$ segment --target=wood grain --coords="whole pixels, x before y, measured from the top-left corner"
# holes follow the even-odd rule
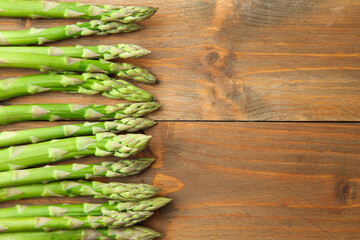
[[[147,28],[140,32],[102,37],[88,37],[75,40],[62,41],[52,45],[70,45],[113,44],[123,42],[137,43],[152,50],[153,54],[132,62],[149,69],[157,75],[160,80],[158,85],[144,87],[156,94],[164,109],[155,114],[155,119],[170,120],[268,120],[291,121],[360,121],[359,77],[360,73],[360,31],[359,2],[351,0],[306,0],[298,1],[276,0],[200,0],[172,1],[160,0],[155,3],[160,9],[156,15],[142,24]],[[33,103],[41,101],[52,102],[79,102],[116,103],[117,101],[99,97],[62,94],[43,94],[35,96],[19,98],[3,104]],[[72,20],[35,20],[2,18],[1,30],[26,29],[32,27],[50,27],[76,22]],[[0,73],[1,78],[30,74],[37,71],[2,69]],[[123,4],[124,2],[107,0],[101,1],[93,0],[92,3],[107,4]],[[131,4],[142,4],[155,5],[151,0],[133,0]]]
[[[165,240],[196,239],[259,239],[263,240],[296,239],[337,239],[356,240],[360,233],[359,163],[360,155],[360,124],[292,123],[162,123],[144,132],[153,136],[150,146],[151,152],[144,152],[145,157],[155,155],[158,159],[152,167],[138,176],[114,180],[129,182],[142,182],[152,184],[162,188],[160,195],[173,198],[173,202],[159,211],[144,224],[165,233]],[[82,198],[68,199],[45,198],[4,203],[0,206],[12,206],[18,202],[30,204],[68,202],[82,202]],[[34,123],[13,124],[11,129],[30,128]],[[97,162],[100,158],[83,158],[81,162]]]

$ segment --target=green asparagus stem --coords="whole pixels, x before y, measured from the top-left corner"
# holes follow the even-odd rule
[[[40,1],[2,0],[0,3],[0,16],[7,17],[29,17],[34,19],[41,18],[72,18],[95,19],[99,19],[103,21],[117,21],[125,23],[141,21],[150,17],[158,10],[155,8],[143,6],[118,6],[104,5],[106,6],[88,4],[84,4],[76,2],[56,2]]]
[[[87,46],[80,46],[58,47],[34,47],[22,46],[0,47],[0,53],[24,53],[39,54],[57,56],[66,56],[75,58],[96,59],[102,59],[109,60],[117,58],[121,58],[125,59],[130,58],[137,58],[146,55],[150,53],[150,51],[138,45],[132,44],[118,44],[116,45],[109,45]]]
[[[35,143],[49,140],[70,137],[92,135],[102,132],[111,132],[118,133],[124,131],[131,132],[135,132],[152,126],[157,123],[149,119],[141,118],[125,118],[117,121],[99,122],[87,122],[79,124],[64,125],[41,128],[31,129],[16,131],[4,131],[0,133],[0,147],[4,147],[9,146],[23,144]]]
[[[111,133],[99,133],[94,136],[76,137],[50,141],[39,143],[26,145],[14,146],[0,150],[0,171],[16,170],[38,165],[51,163],[67,159],[79,158],[91,155],[100,156],[105,156],[114,155],[118,157],[125,158],[138,153],[147,145],[151,137],[143,134],[136,134],[118,135]],[[14,176],[14,179],[20,179],[27,175],[27,172],[21,172],[20,176]],[[66,175],[67,174],[59,172],[57,179],[61,179],[61,175]]]
[[[129,117],[140,117],[156,110],[161,106],[155,102],[147,102],[145,103],[123,103],[115,105],[92,105],[70,104],[38,104],[16,105],[0,107],[0,124],[6,124],[16,122],[38,120],[48,120],[53,121],[67,119],[97,119],[104,120],[121,119]]]
[[[96,216],[74,217],[67,216],[63,217],[40,217],[18,218],[0,218],[0,232],[15,232],[38,231],[49,231],[63,229],[70,229],[93,228],[108,227],[113,228],[125,226],[125,227],[134,225],[145,220],[153,214],[152,212],[138,211],[140,212],[127,212],[117,213],[110,216]]]
[[[132,226],[130,227],[126,227],[114,229],[90,229],[68,230],[61,231],[43,232],[28,232],[6,233],[0,233],[0,239],[7,240],[27,240],[31,239],[42,240],[103,240],[107,239],[126,240],[151,240],[158,237],[160,237],[163,235],[149,228],[141,226]]]
[[[76,38],[84,36],[97,35],[106,35],[119,33],[126,32],[130,32],[138,30],[142,28],[140,25],[133,23],[125,23],[127,24],[116,22],[103,22],[99,20],[94,20],[87,22],[79,22],[75,24],[51,28],[31,28],[30,30],[12,31],[0,31],[0,45],[27,45],[36,44],[40,45],[46,43],[65,39]],[[4,1],[0,1],[1,4]]]
[[[111,98],[122,98],[131,101],[154,101],[155,97],[150,93],[124,80],[116,79],[111,78],[104,74],[90,73],[85,73],[81,75],[67,74],[47,74],[31,75],[17,78],[13,78],[2,80],[0,80],[0,100],[4,100],[16,97],[50,91],[59,91],[71,93],[78,93],[91,95],[101,93],[103,96]]]
[[[138,174],[147,168],[156,159],[152,158],[142,158],[131,160],[126,159],[116,162],[103,162],[100,164],[76,164],[53,166],[49,166],[22,170],[8,171],[0,173],[0,187],[14,186],[38,183],[67,179],[76,179],[83,178],[87,179],[95,177],[124,177]]]
[[[113,182],[105,183],[94,181],[91,182],[78,180],[80,181],[60,181],[43,184],[37,184],[17,186],[15,187],[0,188],[0,202],[6,201],[23,199],[27,198],[44,197],[86,196],[92,196],[95,198],[105,198],[120,201],[140,201],[154,196],[159,191],[155,186],[144,184],[137,184]]]
[[[97,72],[109,74],[113,73],[120,77],[127,78],[146,83],[156,83],[156,78],[147,70],[128,63],[115,63],[104,60],[94,60],[75,58],[56,56],[42,55],[26,53],[0,53],[0,67],[30,68],[39,69],[42,71],[57,70],[80,72]]]
[[[122,202],[110,201],[106,203],[94,204],[90,203],[74,204],[41,205],[32,206],[22,205],[16,205],[15,207],[5,208],[0,208],[0,218],[18,218],[35,217],[33,216],[42,217],[50,217],[73,216],[86,216],[90,215],[94,216],[98,216],[102,215],[107,216],[120,212],[139,211],[154,211],[164,206],[172,200],[167,198],[161,197],[155,197],[146,200],[142,200],[137,202]]]

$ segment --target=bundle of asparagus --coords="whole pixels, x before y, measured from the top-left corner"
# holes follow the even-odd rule
[[[121,202],[112,200],[105,203],[95,204],[90,203],[74,204],[39,205],[32,206],[22,205],[16,205],[15,207],[7,208],[0,208],[0,218],[11,218],[16,217],[27,218],[36,216],[41,217],[50,217],[73,216],[102,216],[100,215],[108,216],[120,212],[145,211],[151,212],[156,210],[164,206],[172,200],[167,198],[161,197],[154,197],[145,200],[141,200],[136,202],[131,201],[127,201]]]
[[[150,53],[150,51],[138,45],[132,44],[119,44],[115,45],[109,45],[87,46],[82,46],[56,47],[51,46],[49,47],[25,47],[19,46],[5,47],[1,47],[0,50],[1,53],[26,53],[47,55],[58,56],[66,56],[75,58],[96,59],[102,59],[109,60],[119,58],[127,59],[128,58],[137,58],[146,55]]]
[[[38,29],[34,28],[24,31],[0,31],[0,45],[19,45],[40,44],[65,39],[91,35],[105,35],[123,32],[128,32],[141,29],[141,27],[133,22],[144,20],[150,17],[156,12],[157,8],[138,6],[140,7],[130,6],[126,7],[120,6],[111,6],[109,5],[103,6],[75,3],[63,3],[40,1],[21,1],[5,0],[0,2],[0,16],[15,17],[48,18],[72,18],[101,19],[83,23],[81,22],[75,24],[46,29]]]
[[[87,122],[78,124],[64,125],[41,128],[31,129],[16,131],[4,131],[0,133],[0,147],[4,147],[14,145],[33,143],[41,142],[49,140],[70,137],[92,135],[102,132],[111,132],[116,133],[124,131],[131,132],[135,132],[152,126],[157,123],[149,119],[141,118],[133,118],[129,117],[131,118],[126,118],[115,121],[97,122]]]
[[[39,104],[17,105],[5,106],[0,108],[0,125],[16,122],[38,120],[46,120],[53,121],[67,119],[86,119],[93,120],[98,119],[102,120],[121,119],[131,117],[141,117],[156,110],[161,106],[155,102],[147,102],[145,103],[122,103],[115,105],[92,105],[70,104]]]
[[[0,187],[14,186],[38,183],[47,182],[65,179],[72,179],[83,178],[87,179],[95,177],[124,177],[134,175],[139,173],[146,169],[155,159],[153,158],[142,158],[138,159],[132,159],[130,160],[126,159],[115,162],[103,162],[100,164],[76,164],[53,166],[48,166],[39,168],[35,168],[23,170],[7,171],[0,173]]]
[[[145,220],[152,215],[152,212],[139,211],[137,212],[125,212],[113,214],[109,216],[98,216],[72,217],[68,216],[62,217],[40,217],[18,218],[0,218],[1,232],[44,231],[49,231],[63,229],[98,228],[105,227],[114,228],[131,226]]]
[[[23,205],[0,209],[0,239],[153,239],[162,235],[149,228],[133,225],[143,221],[152,215],[154,211],[167,204],[170,199],[155,196],[159,190],[151,185],[114,182],[106,183],[96,181],[74,180],[69,179],[87,179],[95,177],[124,177],[137,174],[147,168],[155,159],[151,158],[123,159],[112,162],[106,161],[95,164],[74,164],[28,168],[37,165],[51,163],[65,159],[76,158],[92,155],[101,157],[111,155],[123,158],[139,153],[147,144],[151,136],[140,134],[115,135],[120,131],[134,132],[155,125],[154,121],[140,117],[152,112],[160,107],[152,94],[124,80],[111,78],[104,74],[111,74],[145,83],[156,83],[156,78],[147,70],[128,63],[115,63],[106,61],[117,58],[135,58],[143,56],[151,52],[133,43],[112,45],[55,47],[0,47],[0,67],[32,68],[51,73],[0,80],[0,100],[49,91],[59,91],[70,93],[95,94],[99,93],[108,98],[120,98],[141,103],[120,103],[116,105],[44,104],[13,105],[0,107],[0,124],[4,124],[22,121],[41,120],[83,119],[118,120],[103,122],[90,122],[16,131],[4,131],[0,133],[0,147],[9,147],[0,150],[0,202],[38,197],[92,196],[112,200],[100,204],[86,203],[27,206]],[[45,29],[32,28],[24,31],[0,31],[0,45],[18,45],[41,44],[58,40],[93,35],[104,35],[139,30],[141,26],[134,23],[151,17],[158,9],[150,7],[114,6],[107,5],[103,6],[87,4],[38,1],[5,0],[0,2],[0,16],[42,18],[73,18],[96,19],[85,22]],[[72,72],[50,72],[54,70]]]
[[[143,27],[135,23],[104,22],[97,20],[93,20],[88,22],[79,22],[75,24],[45,29],[43,28],[31,28],[30,30],[18,31],[0,31],[0,45],[26,45],[37,44],[39,45],[50,42],[67,39],[93,35],[105,35],[130,32],[139,30]],[[1,4],[4,1],[0,1]]]
[[[56,197],[75,196],[92,196],[95,198],[105,198],[120,201],[137,201],[147,199],[153,196],[159,192],[159,189],[151,185],[114,182],[106,183],[95,181],[90,182],[88,181],[80,180],[78,181],[59,181],[43,184],[19,185],[21,186],[8,187],[0,188],[0,201],[7,201],[38,197],[48,197],[52,196]]]
[[[0,16],[13,17],[49,18],[74,18],[97,19],[104,21],[117,21],[125,23],[144,20],[150,17],[156,12],[157,8],[142,6],[116,6],[106,5],[104,6],[88,4],[84,4],[76,2],[54,2],[42,1],[2,0],[0,3]],[[18,8],[20,4],[21,8]]]
[[[144,227],[140,226],[134,226],[130,227],[124,227],[116,229],[107,228],[101,229],[90,229],[68,230],[61,231],[43,232],[27,232],[5,233],[0,233],[0,239],[13,240],[26,240],[33,239],[42,240],[46,239],[57,240],[72,240],[89,239],[93,240],[98,239],[98,240],[102,239],[133,240],[150,240],[161,236],[163,235],[149,228]]]
[[[98,133],[97,135],[91,136],[67,138],[59,140],[55,140],[33,144],[17,146],[14,146],[0,150],[0,171],[6,171],[27,168],[33,166],[55,162],[67,159],[79,158],[91,155],[100,156],[108,156],[113,155],[121,158],[125,158],[137,154],[146,147],[151,136],[140,134],[117,135],[112,133]]]
[[[0,53],[0,67],[30,68],[37,69],[44,71],[54,70],[58,71],[91,72],[105,73],[109,74],[113,73],[120,77],[133,79],[134,80],[145,83],[156,83],[156,78],[147,70],[128,63],[115,63],[107,61],[103,59],[95,60],[76,58],[56,56],[34,54],[28,53]]]
[[[84,73],[80,75],[78,74],[69,74],[60,73],[56,74],[47,74],[33,75],[16,78],[5,79],[0,81],[0,100],[4,100],[16,97],[50,91],[59,91],[71,93],[79,93],[91,95],[99,93],[106,97],[113,98],[121,98],[132,101],[154,101],[155,97],[150,93],[124,80],[117,79],[113,79],[104,74]]]

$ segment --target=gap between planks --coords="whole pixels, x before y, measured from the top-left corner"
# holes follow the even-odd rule
[[[263,123],[344,123],[345,124],[350,123],[348,124],[355,123],[360,123],[360,121],[282,121],[268,120],[270,121],[262,120],[159,120],[153,119],[154,121],[159,122],[172,122],[170,123],[177,122],[195,122],[202,123],[200,122],[209,123],[232,123],[240,122],[248,123],[246,122]]]

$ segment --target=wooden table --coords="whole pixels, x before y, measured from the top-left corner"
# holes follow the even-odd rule
[[[160,123],[144,133],[153,135],[150,147],[143,155],[157,157],[157,162],[142,175],[116,181],[151,183],[162,188],[160,195],[174,198],[173,202],[157,212],[145,225],[164,233],[165,240],[196,239],[255,239],[259,240],[304,239],[360,239],[360,84],[360,2],[355,0],[186,0],[157,0],[132,0],[131,4],[157,5],[161,9],[154,17],[144,22],[145,30],[135,33],[61,41],[53,45],[63,46],[76,44],[85,45],[122,43],[127,42],[139,44],[153,51],[151,55],[132,62],[151,70],[161,80],[157,86],[141,86],[155,94],[163,108],[150,116]],[[101,97],[55,93],[45,93],[4,102],[3,105],[46,102],[66,102],[111,104],[119,102]],[[55,26],[76,22],[72,20],[37,20],[2,18],[1,30],[8,30]],[[8,207],[20,202],[30,204],[68,202],[82,202],[83,198],[51,199],[33,199],[1,204]],[[11,130],[64,123],[33,123],[2,125],[0,130]],[[5,78],[37,73],[33,70],[1,69],[0,77]],[[125,1],[93,0],[97,4],[121,4]],[[96,162],[99,158],[84,158],[80,162]]]

